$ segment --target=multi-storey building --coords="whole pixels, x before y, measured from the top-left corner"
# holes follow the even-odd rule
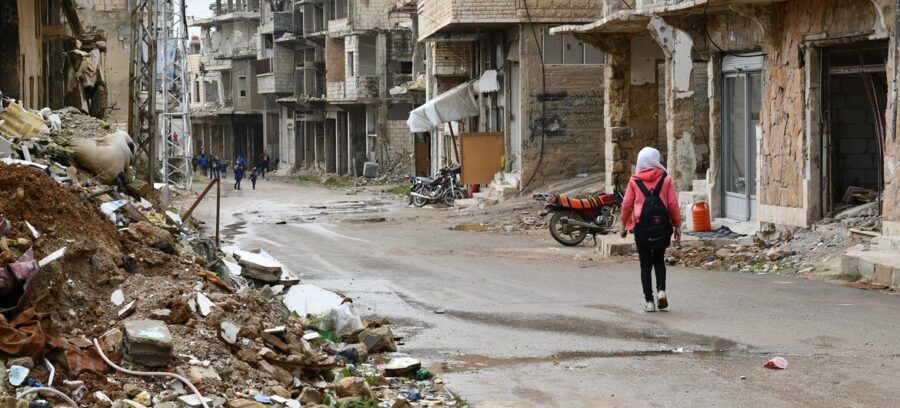
[[[482,85],[490,85],[478,90],[476,115],[416,135],[419,172],[432,172],[461,158],[464,163],[468,153],[454,146],[460,142],[460,132],[492,132],[503,137],[500,157],[479,157],[475,160],[495,163],[496,172],[503,171],[509,182],[521,188],[530,183],[536,185],[548,178],[602,170],[604,163],[603,77],[605,58],[604,53],[572,36],[551,36],[549,30],[555,26],[593,21],[601,15],[600,0],[419,0],[418,5],[418,41],[425,46],[427,97],[432,100],[462,84],[483,78]],[[429,151],[427,161],[418,156]],[[468,157],[482,154],[469,150]],[[457,131],[451,136],[450,126]]]
[[[274,100],[280,106],[266,112],[278,112],[279,157],[282,168],[308,169],[351,176],[361,175],[365,162],[377,162],[383,167],[407,167],[412,159],[412,136],[404,124],[415,100],[410,94],[391,95],[390,89],[411,81],[414,44],[411,15],[404,11],[394,11],[393,3],[385,0],[356,1],[350,0],[302,0],[274,5],[271,15],[274,26],[272,32]],[[278,78],[290,76],[288,67],[293,68],[294,86],[281,85]],[[267,32],[261,29],[264,44],[268,44]],[[279,17],[282,22],[283,30],[279,30]]]
[[[193,20],[191,25],[201,28],[200,53],[189,55],[189,63],[192,80],[192,116],[194,152],[207,154],[230,160],[241,154],[253,165],[255,159],[277,142],[277,137],[273,142],[265,138],[263,122],[263,101],[258,88],[257,70],[259,54],[264,52],[259,45],[260,2],[256,0],[217,0],[212,6],[213,16],[209,18]]]

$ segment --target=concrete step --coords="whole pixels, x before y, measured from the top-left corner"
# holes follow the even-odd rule
[[[626,239],[615,233],[604,235],[597,235],[597,242],[598,248],[601,257],[606,257],[628,255],[636,252],[636,249],[634,239],[630,234]]]
[[[882,242],[872,246],[867,249],[865,245],[858,245],[848,250],[842,255],[841,262],[841,269],[844,274],[860,274],[864,280],[885,285],[892,287],[900,287],[900,256],[897,255],[897,249],[890,249],[886,250],[881,248]]]

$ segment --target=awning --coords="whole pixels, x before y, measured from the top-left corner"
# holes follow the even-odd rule
[[[478,80],[464,83],[439,95],[411,111],[407,122],[410,129],[413,133],[431,131],[440,124],[473,116],[479,113],[475,98],[475,91],[472,84]]]

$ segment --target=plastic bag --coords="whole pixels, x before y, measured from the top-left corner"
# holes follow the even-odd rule
[[[334,308],[333,308],[330,314],[331,320],[334,324],[334,330],[339,337],[363,329],[363,324],[359,316],[355,312],[351,303],[344,303]]]

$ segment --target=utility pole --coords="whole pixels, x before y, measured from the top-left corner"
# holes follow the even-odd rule
[[[157,157],[155,135],[157,130],[155,112],[156,91],[155,87],[157,34],[156,0],[129,0],[129,7],[131,14],[132,38],[130,71],[129,132],[136,144],[134,159],[139,173],[143,173],[148,183],[153,184]]]
[[[165,183],[187,189],[191,188],[192,174],[192,144],[190,114],[190,98],[191,84],[187,61],[187,49],[188,36],[185,0],[157,0],[165,2],[158,8],[161,58],[157,74],[161,85],[160,94],[162,102],[159,114],[159,133],[164,139],[161,144],[162,148],[163,174]]]

